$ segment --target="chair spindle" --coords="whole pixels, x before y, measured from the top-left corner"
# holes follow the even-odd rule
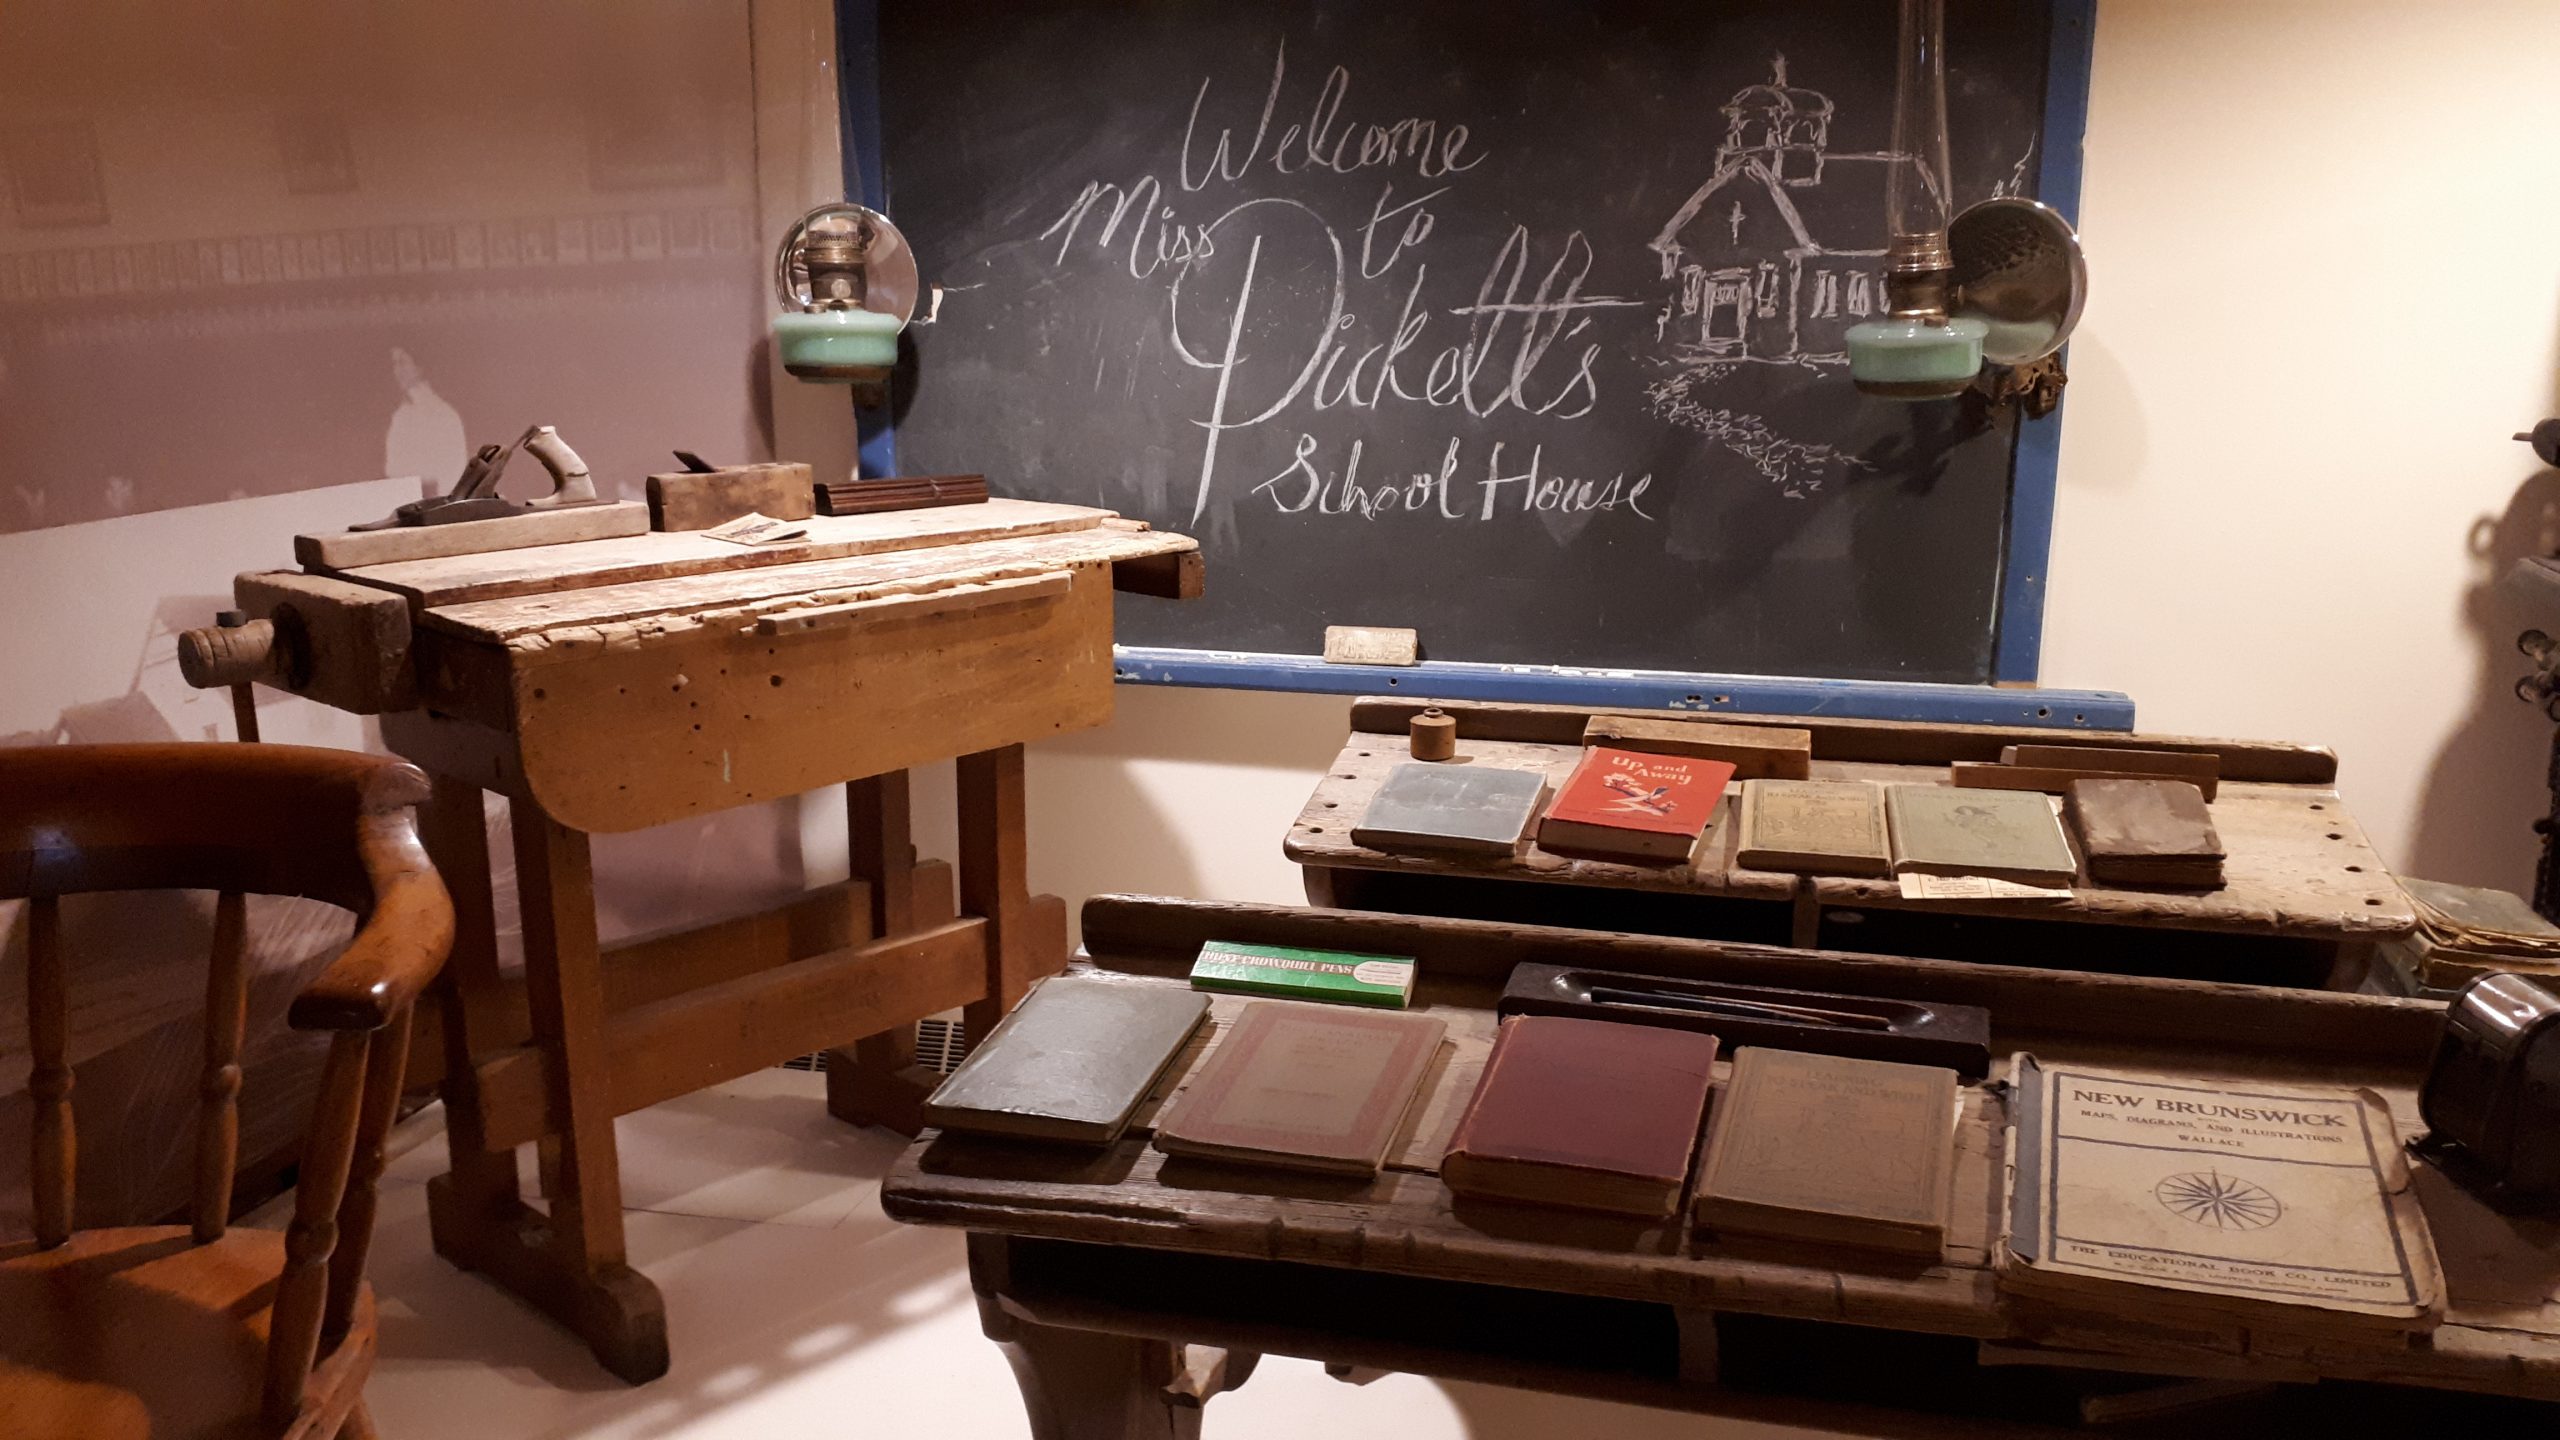
[[[376,1214],[379,1181],[385,1169],[387,1137],[396,1117],[404,1081],[411,1038],[413,1006],[403,1007],[389,1025],[370,1034],[362,1102],[348,1185],[339,1210],[339,1245],[330,1262],[327,1303],[320,1335],[324,1353],[348,1332],[363,1283]]]
[[[235,1173],[239,1130],[237,1100],[242,1081],[240,1054],[244,1038],[247,998],[245,896],[238,892],[223,892],[217,899],[205,1022],[205,1053],[198,1124],[193,1238],[200,1244],[219,1240],[226,1230]]]
[[[341,1031],[333,1037],[323,1072],[297,1186],[295,1212],[286,1234],[284,1264],[271,1315],[263,1411],[268,1423],[284,1426],[297,1414],[317,1351],[328,1278],[328,1262],[338,1240],[338,1212],[349,1172],[363,1096],[363,1081],[370,1036],[362,1031]]]
[[[71,1100],[74,1078],[68,1060],[68,1000],[66,967],[60,941],[58,899],[41,894],[28,900],[29,1039],[33,1064],[29,1089],[34,1103],[32,1173],[36,1236],[40,1245],[48,1249],[63,1244],[71,1234],[76,1170],[76,1137]]]

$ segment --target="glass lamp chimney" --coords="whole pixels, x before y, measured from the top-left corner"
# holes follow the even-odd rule
[[[1893,270],[1906,272],[1950,268],[1945,235],[1951,218],[1945,180],[1949,167],[1943,55],[1943,0],[1900,0],[1899,35],[1892,148],[1895,158],[1888,176],[1887,205],[1891,252],[1887,262]]]
[[[1886,317],[1852,326],[1847,336],[1852,378],[1862,393],[1900,399],[1942,398],[1962,394],[1982,367],[1983,321],[1948,315],[1948,283],[1952,265],[1947,233],[1951,215],[1944,68],[1944,0],[1900,0],[1893,152],[1887,187]]]

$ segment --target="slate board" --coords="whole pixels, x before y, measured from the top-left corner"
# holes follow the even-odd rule
[[[1107,507],[1202,539],[1211,582],[1202,601],[1122,606],[1123,643],[1312,654],[1327,623],[1417,627],[1429,659],[1968,682],[1990,678],[2015,445],[2014,420],[1970,426],[1956,403],[1909,405],[1857,397],[1841,359],[1845,327],[1877,304],[1891,113],[1892,10],[1862,0],[1564,6],[1485,0],[980,4],[966,10],[895,0],[880,7],[880,95],[889,208],[947,294],[938,323],[915,329],[896,404],[900,470],[984,472],[997,493]],[[2052,14],[2046,0],[1953,0],[1948,45],[1956,200],[2035,191]]]

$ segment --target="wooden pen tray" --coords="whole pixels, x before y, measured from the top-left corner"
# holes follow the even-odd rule
[[[1497,1006],[1498,1015],[1540,1014],[1677,1028],[1715,1035],[1728,1049],[1761,1045],[1856,1058],[1944,1066],[1973,1081],[1987,1076],[1990,1060],[1990,1012],[1974,1006],[1737,984],[1713,980],[1645,975],[1575,966],[1525,963],[1514,968]],[[1682,1005],[1684,1001],[1782,1007],[1869,1017],[1883,1027],[1719,1013]],[[1656,996],[1655,1005],[1622,997]]]

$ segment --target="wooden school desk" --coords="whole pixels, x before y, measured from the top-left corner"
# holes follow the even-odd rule
[[[1998,761],[2003,745],[2053,743],[2210,751],[2221,758],[2221,783],[2210,812],[2229,853],[2223,889],[2185,892],[2078,885],[2067,901],[1905,901],[1894,879],[1806,877],[1739,866],[1730,791],[1689,863],[1651,867],[1566,857],[1524,842],[1514,856],[1493,858],[1368,850],[1349,834],[1394,766],[1407,762],[1407,720],[1431,704],[1456,717],[1459,756],[1467,763],[1543,771],[1559,787],[1580,758],[1585,721],[1602,711],[1572,707],[1393,698],[1355,701],[1348,740],[1284,839],[1284,853],[1302,866],[1310,902],[1347,908],[1523,920],[1742,939],[1816,947],[2319,987],[2333,974],[2359,975],[2372,944],[2415,932],[2415,911],[2337,794],[2337,756],[2316,746],[2085,731],[1716,714],[1650,716],[1811,729],[1814,778],[1946,784],[1951,761]]]
[[[2444,1324],[2414,1343],[2268,1341],[2248,1332],[2215,1349],[2165,1327],[2128,1323],[2102,1336],[2111,1354],[2058,1344],[2047,1319],[1998,1289],[1989,1265],[2000,1221],[2007,1096],[1996,1084],[1968,1084],[1958,1128],[1948,1243],[1933,1266],[1694,1233],[1684,1224],[1455,1200],[1436,1174],[1458,1114],[1482,1070],[1501,985],[1520,960],[1986,1006],[1992,1014],[1995,1081],[2013,1053],[2165,1072],[2377,1089],[2406,1134],[2419,1133],[2414,1096],[2442,1024],[2442,1007],[2419,1001],[1819,952],[1474,921],[1105,896],[1084,907],[1092,975],[1135,985],[1179,985],[1201,942],[1210,938],[1418,956],[1417,1008],[1449,1022],[1451,1043],[1381,1175],[1365,1180],[1168,1158],[1148,1145],[1153,1117],[1218,1040],[1213,1030],[1174,1062],[1124,1139],[1102,1151],[928,1132],[906,1151],[884,1185],[883,1207],[901,1221],[965,1228],[983,1326],[1013,1362],[1037,1440],[1165,1440],[1198,1435],[1205,1399],[1242,1381],[1265,1352],[1315,1359],[1342,1373],[1401,1371],[1867,1434],[1971,1436],[2054,1434],[1964,1412],[1997,1378],[1985,1366],[2037,1366],[2025,1383],[2055,1387],[2068,1422],[2080,1369],[2245,1381],[2348,1380],[2560,1400],[2560,1237],[2551,1225],[2507,1220],[2422,1165],[2418,1182],[2450,1292]],[[2365,1390],[2357,1403],[2449,1405],[2446,1396]],[[1913,1383],[1908,1392],[1870,1382],[1844,1354]],[[1222,1028],[1247,1000],[1216,995],[1211,1015]],[[1782,1393],[1787,1379],[1812,1379],[1816,1395]],[[2278,1400],[2324,1403],[2328,1387]]]
[[[931,1076],[912,1064],[913,1021],[956,1006],[979,1034],[1066,957],[1063,906],[1026,888],[1023,743],[1104,723],[1112,712],[1114,587],[1176,598],[1200,592],[1195,542],[1082,507],[998,500],[885,515],[810,518],[806,544],[752,550],[691,533],[645,533],[464,555],[337,566],[306,536],[306,571],[243,575],[236,590],[251,625],[192,637],[204,680],[256,679],[360,713],[380,713],[384,742],[434,778],[426,841],[455,896],[460,931],[438,1007],[452,1169],[429,1189],[436,1249],[516,1292],[582,1337],[613,1373],[638,1383],[666,1370],[664,1311],[654,1285],[626,1264],[613,1117],[815,1050],[852,1046],[828,1072],[832,1111],[912,1130]],[[775,910],[606,950],[598,944],[588,838],[847,782],[854,877]],[[956,901],[942,867],[916,864],[909,841],[907,768],[957,757],[959,847]],[[520,988],[499,973],[482,792],[510,797],[526,964]],[[547,1217],[519,1195],[515,1147],[548,1140]]]

